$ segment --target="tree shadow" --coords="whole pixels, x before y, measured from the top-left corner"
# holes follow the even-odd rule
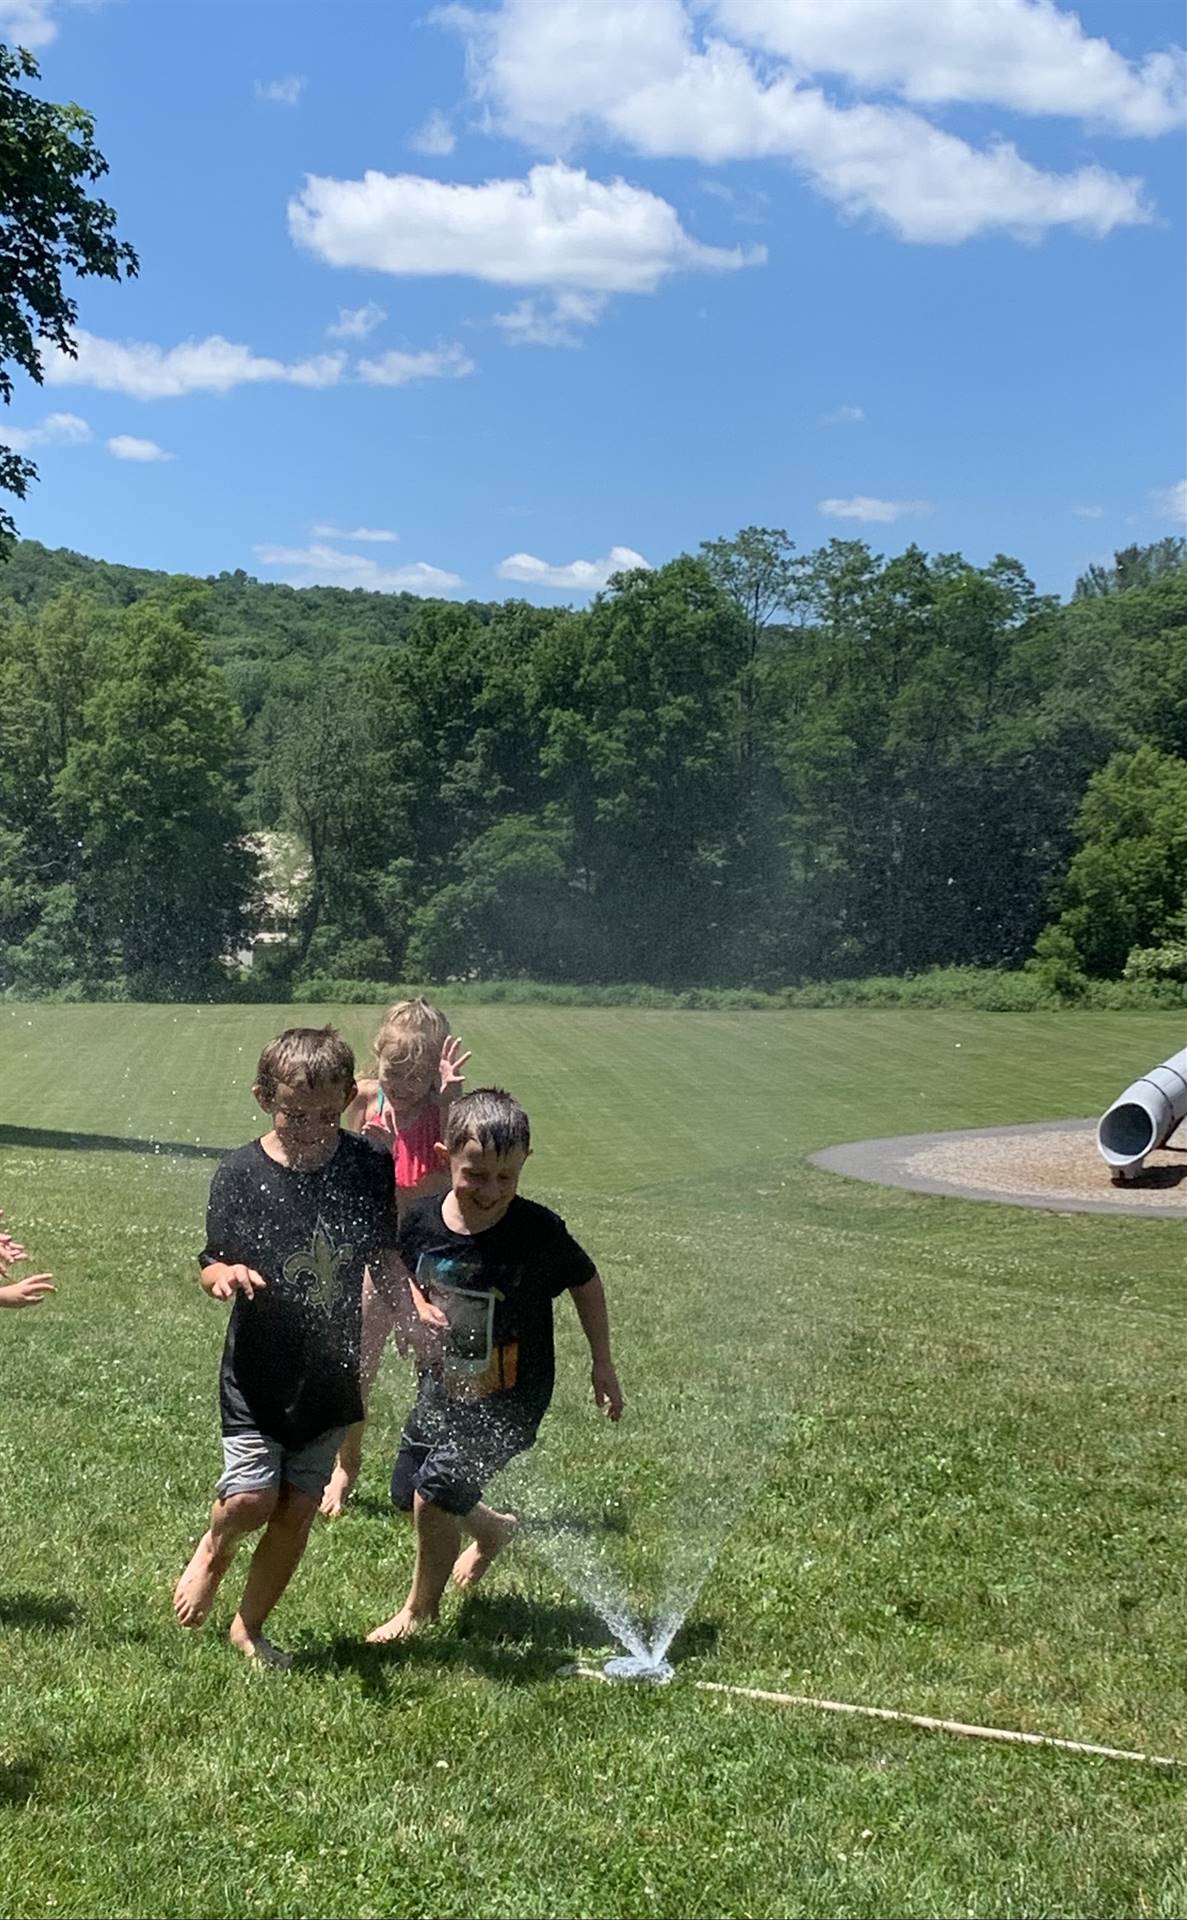
[[[10,1761],[0,1761],[0,1806],[19,1806],[24,1804],[32,1797],[43,1769],[43,1763],[29,1758],[23,1758]]]
[[[148,1139],[0,1124],[0,1148],[8,1146],[77,1151],[125,1152],[162,1158],[222,1159],[231,1149],[224,1147],[195,1142],[167,1142]]]
[[[65,1597],[37,1595],[25,1592],[0,1593],[0,1626],[13,1627],[39,1627],[55,1630],[67,1629],[77,1624],[83,1617],[82,1610],[74,1600]]]

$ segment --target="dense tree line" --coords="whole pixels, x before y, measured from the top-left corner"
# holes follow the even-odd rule
[[[567,981],[766,986],[955,964],[1040,966],[1061,982],[1182,966],[1187,848],[1187,555],[1182,541],[1132,549],[1085,576],[1067,605],[1039,595],[1016,560],[980,566],[913,547],[889,560],[841,539],[801,556],[782,530],[751,528],[656,570],[626,574],[584,612],[263,585],[238,572],[199,583],[20,544],[0,572],[0,985],[10,990],[180,996],[226,991],[233,957],[264,927],[284,936],[256,954],[275,990],[312,975],[377,980],[512,975]],[[288,887],[273,872],[277,846],[294,850]]]

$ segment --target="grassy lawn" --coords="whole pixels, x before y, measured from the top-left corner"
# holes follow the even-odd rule
[[[575,1318],[561,1302],[559,1391],[536,1453],[501,1489],[536,1517],[547,1552],[522,1545],[430,1635],[396,1651],[363,1648],[362,1635],[403,1597],[412,1543],[386,1507],[386,1473],[409,1383],[391,1359],[380,1382],[361,1492],[347,1518],[318,1528],[274,1631],[299,1657],[291,1675],[252,1672],[225,1643],[238,1569],[201,1636],[174,1627],[168,1590],[202,1526],[219,1460],[215,1374],[226,1312],[201,1298],[193,1271],[213,1153],[256,1132],[249,1090],[260,1043],[281,1026],[333,1009],[0,1006],[0,1205],[60,1283],[56,1300],[0,1325],[6,1494],[0,1528],[0,1912],[6,1915],[367,1916],[1175,1916],[1187,1910],[1181,1843],[1182,1775],[1044,1750],[1001,1747],[696,1692],[689,1677],[770,1687],[1183,1756],[1182,1235],[1176,1222],[1026,1211],[851,1184],[805,1166],[810,1149],[863,1136],[1090,1115],[1182,1040],[1176,1015],[990,1015],[849,1011],[737,1014],[468,1008],[471,1083],[507,1083],[529,1106],[538,1142],[524,1190],[561,1209],[606,1274],[629,1413],[618,1431],[600,1426],[588,1401]],[[660,1693],[556,1677],[563,1661],[609,1649],[608,1635],[562,1569],[626,1583],[638,1611],[654,1614],[672,1582],[690,1593],[720,1548],[676,1646],[677,1680]],[[371,1019],[352,1007],[339,1020],[362,1054]]]

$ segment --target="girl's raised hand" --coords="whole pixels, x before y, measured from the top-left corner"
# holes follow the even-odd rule
[[[443,1043],[440,1060],[440,1092],[444,1094],[454,1088],[460,1088],[464,1083],[464,1066],[471,1056],[469,1051],[462,1053],[460,1040],[450,1034]]]

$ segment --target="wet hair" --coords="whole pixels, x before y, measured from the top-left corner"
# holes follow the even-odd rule
[[[443,1144],[452,1156],[471,1142],[502,1157],[520,1149],[526,1154],[530,1149],[530,1128],[527,1113],[505,1090],[491,1087],[478,1089],[452,1103],[448,1109]]]
[[[442,1011],[419,997],[394,1003],[386,1011],[373,1044],[373,1051],[377,1062],[389,1055],[405,1058],[419,1065],[439,1062],[442,1047],[449,1034],[449,1021]]]
[[[267,1044],[260,1055],[256,1075],[259,1094],[265,1104],[275,1099],[278,1086],[316,1088],[334,1086],[349,1088],[355,1077],[354,1053],[348,1043],[331,1025],[323,1028],[289,1028]]]

